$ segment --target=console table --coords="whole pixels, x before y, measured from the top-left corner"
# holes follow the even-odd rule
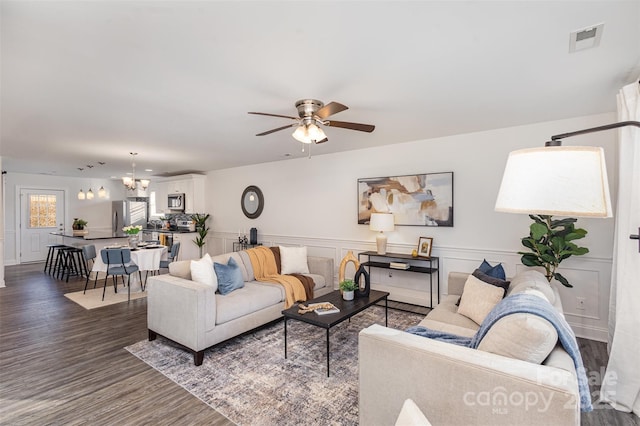
[[[239,242],[233,242],[233,251],[236,252],[263,245],[260,243],[254,244]]]
[[[370,274],[372,267],[392,270],[413,272],[415,273],[428,274],[429,278],[430,303],[428,307],[433,308],[433,294],[434,274],[435,278],[437,291],[437,303],[440,304],[440,290],[439,267],[439,257],[433,257],[428,258],[422,257],[414,257],[410,254],[388,253],[381,255],[374,251],[358,252],[358,260],[363,266],[367,267]],[[408,269],[391,268],[390,262],[397,262],[406,263],[410,265]],[[368,261],[364,262],[361,261],[361,256],[366,256]]]

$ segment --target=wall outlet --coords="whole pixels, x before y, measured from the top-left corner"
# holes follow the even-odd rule
[[[586,309],[585,304],[586,306],[586,299],[583,297],[577,297],[576,300],[577,301],[576,308],[578,310],[584,310]]]

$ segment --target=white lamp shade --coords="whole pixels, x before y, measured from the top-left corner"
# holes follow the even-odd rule
[[[494,210],[502,212],[580,217],[612,217],[612,212],[604,153],[601,147],[569,147],[557,146],[513,151],[509,155]]]
[[[86,199],[91,200],[94,198],[94,192],[93,194],[91,187],[88,192],[86,194]]]
[[[383,232],[386,231],[394,231],[394,218],[393,214],[389,213],[372,213],[370,219],[370,230]]]
[[[82,190],[82,188],[77,195],[77,198],[80,200],[84,200],[86,199],[86,195],[85,194]]]

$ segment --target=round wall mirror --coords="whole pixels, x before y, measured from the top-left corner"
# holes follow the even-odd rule
[[[242,210],[246,217],[253,219],[259,217],[262,212],[264,205],[264,200],[263,195],[260,189],[256,186],[251,185],[253,186],[249,186],[243,191],[241,199],[241,206]]]

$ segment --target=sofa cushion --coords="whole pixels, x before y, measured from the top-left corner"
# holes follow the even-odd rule
[[[291,247],[279,246],[281,263],[281,273],[282,275],[298,273],[301,274],[308,274],[309,272],[307,261],[307,247]]]
[[[484,319],[489,313],[504,296],[504,289],[490,284],[485,283],[472,275],[470,275],[466,281],[463,293],[459,304],[458,313],[469,318],[480,325]]]
[[[214,287],[214,292],[218,287],[218,282],[216,274],[214,270],[213,263],[208,253],[206,253],[201,260],[191,260],[190,263],[191,276],[193,281],[197,282]]]
[[[229,259],[232,257],[239,267],[244,281],[251,281],[248,276],[248,274],[243,261],[238,252],[233,252],[212,256],[212,260],[214,263],[218,263],[223,265],[227,264]]]
[[[458,300],[460,296],[453,295],[449,295],[441,299],[441,303],[436,306],[427,316],[426,318],[432,321],[447,324],[451,324],[457,326],[466,328],[474,331],[478,331],[479,325],[467,317],[458,313],[457,314],[458,308],[455,304]],[[440,328],[436,328],[426,325],[426,327],[437,329],[443,331],[448,331]]]
[[[517,274],[512,278],[510,286],[506,296],[523,292],[526,288],[533,288],[543,293],[551,305],[555,305],[556,298],[553,290],[546,278],[541,272],[533,269],[528,269]]]
[[[283,302],[283,292],[279,289],[283,286],[273,285],[265,285],[254,281],[245,283],[244,287],[225,295],[220,294],[216,294],[216,324],[218,325],[247,315]]]
[[[538,364],[542,363],[556,346],[558,338],[557,331],[549,321],[536,315],[525,313],[516,313],[503,317],[492,326],[479,344],[478,349],[504,356]]]
[[[246,278],[245,281],[254,281],[255,277],[252,264],[250,258],[248,254],[245,250],[238,252],[239,255],[242,260],[244,266],[247,274],[245,278]]]
[[[478,269],[482,272],[486,274],[495,278],[498,278],[502,280],[506,280],[506,275],[504,269],[500,263],[494,266],[492,266],[484,259]]]
[[[231,257],[226,265],[218,263],[213,264],[218,283],[218,289],[221,295],[225,295],[245,286],[241,271],[239,266],[233,257]]]
[[[326,285],[325,279],[324,276],[317,274],[312,274],[308,273],[310,274],[303,274],[313,279],[314,283],[314,290],[320,289],[325,287]]]
[[[189,280],[191,280],[190,260],[185,260],[181,261],[176,261],[169,263],[169,273],[170,275]]]
[[[421,321],[418,325],[431,329],[464,337],[472,337],[476,334],[478,329],[478,325],[464,316],[457,314],[458,317],[463,318],[475,325],[475,328],[469,328],[449,323],[432,320],[430,315],[428,316]]]
[[[488,284],[503,288],[505,292],[508,290],[510,283],[509,281],[503,280],[499,278],[496,278],[484,273],[479,269],[477,269],[471,274],[475,277]]]

